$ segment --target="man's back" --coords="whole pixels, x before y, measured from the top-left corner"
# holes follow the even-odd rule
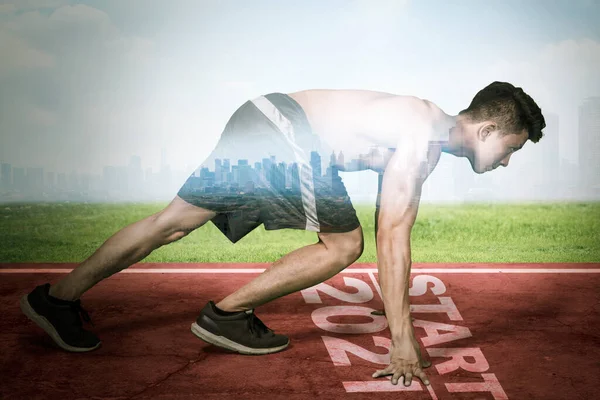
[[[345,171],[352,170],[371,169],[377,172],[383,172],[386,164],[399,142],[417,140],[428,140],[432,138],[414,138],[421,130],[411,128],[428,120],[432,126],[437,125],[444,115],[433,103],[411,96],[401,96],[381,92],[361,90],[309,90],[288,94],[302,106],[314,132],[337,155],[341,152],[345,161],[358,160],[362,162],[337,166]]]

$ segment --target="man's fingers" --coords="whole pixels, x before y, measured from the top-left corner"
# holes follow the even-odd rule
[[[392,370],[392,366],[390,364],[389,366],[382,370],[379,370],[375,372],[372,376],[374,378],[391,374]]]
[[[399,370],[394,368],[393,365],[389,365],[388,367],[382,370],[379,370],[373,373],[372,377],[375,378],[388,375],[392,375],[391,382],[392,384],[396,385],[400,377],[404,376],[404,386],[409,387],[412,383],[413,377],[418,377],[426,385],[430,385],[430,382],[427,376],[423,371],[418,365],[414,366],[412,372],[405,372],[403,368]]]
[[[425,385],[430,385],[430,383],[426,375],[423,371],[419,371],[421,372],[414,374],[419,377]]]
[[[413,371],[414,375],[415,376],[419,377],[423,382],[425,385],[429,385],[429,381],[426,375],[421,368],[417,366]]]
[[[431,361],[423,359],[421,363],[422,368],[427,368],[431,366],[432,365]]]
[[[411,384],[413,374],[409,372],[404,375],[404,386],[410,386]]]

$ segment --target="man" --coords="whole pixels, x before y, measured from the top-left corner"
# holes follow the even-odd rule
[[[410,317],[408,290],[411,263],[410,234],[416,218],[423,183],[437,165],[442,152],[468,159],[474,171],[479,174],[508,164],[511,156],[529,140],[535,143],[541,138],[545,122],[540,109],[531,97],[509,83],[494,82],[477,93],[469,107],[455,116],[448,115],[431,102],[414,97],[359,90],[310,90],[288,94],[272,93],[244,103],[231,117],[216,147],[203,165],[201,182],[192,174],[166,209],[126,227],[111,237],[91,256],[55,285],[41,285],[20,300],[23,312],[47,332],[61,348],[70,351],[91,351],[102,343],[93,333],[83,329],[79,314],[90,320],[80,303],[80,296],[101,280],[143,259],[158,247],[178,240],[210,220],[234,243],[261,224],[268,230],[287,228],[317,231],[319,242],[290,252],[252,281],[216,304],[210,300],[191,327],[194,334],[209,343],[245,354],[265,354],[284,350],[290,339],[271,330],[253,313],[255,308],[272,300],[317,284],[333,276],[358,259],[363,251],[363,236],[360,224],[337,171],[372,170],[380,173],[380,192],[377,203],[376,231],[379,277],[392,340],[389,367],[374,373],[373,377],[391,375],[394,385],[402,375],[408,387],[414,375],[429,384],[423,369],[432,364],[422,359]],[[321,155],[330,155],[329,168],[322,174]],[[238,159],[238,166],[229,166],[230,159]],[[215,165],[215,172],[208,171],[206,165]]]

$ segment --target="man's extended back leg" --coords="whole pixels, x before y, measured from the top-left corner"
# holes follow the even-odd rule
[[[148,256],[151,252],[160,247],[178,240],[182,238],[214,217],[214,212],[192,205],[176,196],[167,207],[156,213],[123,228],[112,236],[87,259],[60,281],[51,287],[50,295],[66,300],[76,300],[86,291],[100,281],[138,262]]]
[[[49,334],[58,346],[68,351],[80,352],[93,350],[99,347],[101,342],[94,334],[83,329],[80,319],[79,312],[86,318],[87,314],[81,307],[79,299],[82,294],[102,280],[124,269],[148,256],[151,252],[161,246],[178,240],[204,224],[213,217],[215,213],[189,204],[177,196],[166,208],[159,212],[127,226],[113,235],[87,259],[52,287],[49,283],[38,286],[30,293],[21,298],[20,306],[24,314]]]

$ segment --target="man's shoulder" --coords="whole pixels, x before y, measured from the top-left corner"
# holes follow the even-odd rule
[[[415,119],[428,125],[433,126],[442,118],[446,115],[438,105],[427,99],[409,95],[396,95],[387,99],[386,100],[398,108],[411,113],[415,116]]]
[[[436,104],[432,101],[414,96],[407,96],[403,99],[398,99],[398,101],[403,103],[405,107],[409,107],[410,111],[414,116],[412,122],[421,133],[423,140],[429,143],[437,143],[441,141],[448,141],[449,127],[452,118],[448,115]]]
[[[395,107],[399,108],[402,107],[404,114],[408,110],[409,117],[404,121],[405,129],[400,130],[397,136],[398,142],[394,154],[399,149],[399,157],[407,157],[410,153],[417,162],[427,163],[427,170],[424,176],[428,176],[436,167],[440,159],[442,142],[447,141],[447,135],[443,133],[445,130],[447,134],[448,116],[436,104],[428,100],[413,96],[403,96],[402,98],[390,99],[390,101],[400,103]]]

